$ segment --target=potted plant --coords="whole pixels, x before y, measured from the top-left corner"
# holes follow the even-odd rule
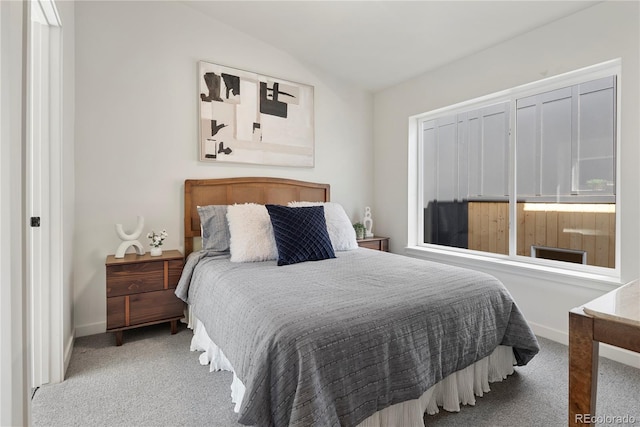
[[[161,247],[165,239],[168,235],[166,231],[167,230],[163,230],[159,233],[154,232],[156,231],[152,231],[146,235],[151,240],[150,243],[151,248],[150,253],[151,256],[158,256],[162,255],[162,251]]]
[[[362,223],[358,222],[354,224],[353,225],[354,229],[356,233],[356,240],[360,240],[364,239],[366,230],[364,225]]]

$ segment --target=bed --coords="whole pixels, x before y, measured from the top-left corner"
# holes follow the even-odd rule
[[[536,338],[506,288],[495,277],[465,269],[357,247],[348,218],[340,206],[331,202],[329,185],[282,179],[255,177],[185,181],[185,252],[188,258],[175,294],[189,304],[189,324],[195,330],[191,349],[203,351],[201,363],[211,363],[211,370],[225,369],[234,372],[231,393],[240,424],[263,426],[423,426],[423,413],[436,413],[439,407],[456,412],[461,404],[475,404],[475,397],[489,391],[489,382],[500,381],[513,372],[513,365],[526,365],[539,350]]]

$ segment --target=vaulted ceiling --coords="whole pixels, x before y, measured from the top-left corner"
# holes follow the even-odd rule
[[[243,32],[272,45],[311,65],[318,67],[368,90],[377,91],[487,48],[598,3],[593,1],[183,1],[188,5]]]

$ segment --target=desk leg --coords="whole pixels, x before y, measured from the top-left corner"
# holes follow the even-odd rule
[[[569,415],[568,426],[591,425],[595,414],[596,405],[599,343],[593,340],[593,318],[577,312],[571,311],[569,315]]]

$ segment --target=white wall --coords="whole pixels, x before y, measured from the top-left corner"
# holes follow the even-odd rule
[[[407,163],[411,160],[408,150],[408,118],[414,115],[619,57],[622,58],[621,143],[619,152],[622,177],[619,187],[622,206],[621,220],[622,238],[622,282],[637,278],[640,255],[640,192],[638,167],[640,132],[639,61],[640,49],[639,16],[639,2],[604,2],[582,11],[378,93],[374,96],[374,157],[375,171],[374,191],[377,232],[391,237],[391,251],[404,254],[407,243],[408,190]],[[495,274],[505,283],[538,333],[560,341],[566,341],[568,324],[568,310],[602,294],[612,286],[605,281],[583,281],[589,285],[583,287],[578,280],[558,275],[522,274],[499,269],[481,262],[475,264],[441,255],[439,261],[461,263]]]
[[[76,100],[75,172],[76,180],[74,305],[77,336],[105,331],[105,257],[115,251],[120,241],[115,232],[115,223],[122,223],[126,231],[134,228],[137,214],[145,216],[145,231],[167,228],[169,235],[164,248],[181,248],[183,240],[183,182],[189,178],[217,178],[239,176],[275,176],[331,184],[332,200],[342,203],[354,220],[373,202],[372,169],[372,96],[305,65],[274,47],[240,33],[178,2],[92,2],[76,2],[75,14],[76,32]],[[202,163],[198,161],[196,65],[199,59],[313,85],[315,89],[316,166],[310,169]],[[148,248],[147,238],[140,241]]]

